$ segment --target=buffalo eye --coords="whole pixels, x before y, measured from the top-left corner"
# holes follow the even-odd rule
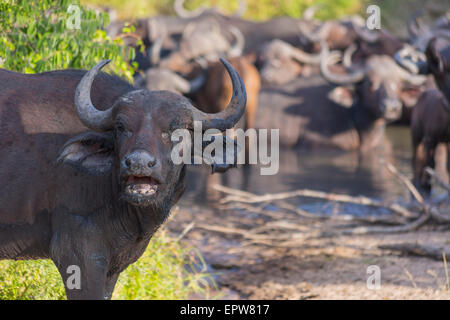
[[[116,137],[121,137],[119,136],[125,135],[126,137],[130,137],[131,135],[131,133],[125,126],[122,122],[117,122],[115,128]]]

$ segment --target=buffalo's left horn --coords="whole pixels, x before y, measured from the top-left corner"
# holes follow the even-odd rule
[[[92,104],[90,92],[92,84],[95,77],[102,68],[112,60],[103,60],[87,72],[80,81],[75,91],[75,96],[74,100],[79,118],[84,125],[96,131],[106,131],[112,129],[114,124],[112,114],[114,106],[104,111],[99,110]]]
[[[231,100],[227,107],[219,113],[205,113],[196,108],[191,105],[188,107],[192,112],[194,122],[195,121],[201,121],[203,130],[215,128],[221,131],[232,128],[240,119],[244,113],[247,99],[246,90],[243,81],[235,69],[225,59],[221,58],[220,60],[224,65],[231,79],[233,92]]]

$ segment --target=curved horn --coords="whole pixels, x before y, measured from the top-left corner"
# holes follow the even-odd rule
[[[245,46],[245,38],[242,33],[238,28],[234,26],[230,26],[230,32],[234,37],[235,38],[235,42],[231,48],[230,47],[229,56],[232,57],[236,57],[241,56],[244,50]]]
[[[306,20],[313,20],[316,13],[323,5],[319,4],[316,4],[309,6],[304,12],[301,19]]]
[[[154,41],[150,48],[150,61],[152,66],[154,66],[158,65],[160,61],[160,56],[163,42],[164,38],[160,36]]]
[[[369,43],[373,43],[379,40],[379,36],[378,32],[369,31],[367,28],[356,27],[354,28],[357,35],[364,41]]]
[[[345,50],[342,61],[345,68],[350,68],[352,64],[352,55],[356,52],[357,48],[357,45],[353,43]]]
[[[426,63],[426,57],[423,53],[416,50],[410,46],[406,45],[394,54],[394,59],[399,66],[407,70],[413,74],[417,74],[421,73],[421,70],[425,70]]]
[[[404,69],[399,66],[397,66],[398,68],[398,73],[401,79],[409,83],[414,86],[419,86],[424,84],[427,80],[427,76],[422,75],[414,74],[408,72]]]
[[[196,108],[191,105],[187,108],[192,111],[193,119],[195,121],[201,121],[202,123],[203,131],[211,128],[215,128],[221,131],[231,128],[238,122],[244,113],[247,99],[245,86],[241,78],[234,68],[225,59],[221,58],[220,60],[225,67],[231,79],[233,91],[232,97],[230,102],[226,108],[220,112],[215,114],[205,113]]]
[[[94,79],[100,70],[112,60],[103,60],[87,72],[80,81],[75,91],[75,96],[74,101],[79,118],[83,124],[87,127],[97,131],[106,131],[112,129],[114,124],[112,114],[114,106],[104,111],[98,110],[92,103],[90,95],[91,87]]]
[[[319,42],[322,40],[326,40],[328,37],[329,32],[330,32],[333,27],[333,21],[327,21],[323,23],[319,26],[313,31],[312,30],[308,30],[309,29],[307,25],[305,25],[305,21],[299,20],[298,24],[300,31],[305,38],[312,43]]]
[[[199,16],[203,13],[206,8],[202,6],[192,11],[186,10],[184,7],[184,1],[186,0],[176,0],[174,3],[174,9],[178,16],[184,18],[193,18]]]
[[[355,32],[363,41],[371,43],[378,41],[379,37],[379,33],[377,32],[372,31],[368,30],[365,24],[365,20],[361,18],[361,17],[357,15],[349,16],[349,20],[353,29]]]
[[[237,17],[242,17],[246,11],[247,9],[247,4],[245,0],[239,0],[239,5],[236,11],[235,11],[233,15]]]
[[[334,51],[329,54],[321,60],[320,66],[320,70],[323,77],[328,81],[333,83],[342,85],[345,84],[350,84],[359,82],[364,79],[365,73],[363,70],[358,70],[350,74],[345,75],[337,74],[332,73],[328,68],[328,65],[336,64],[341,59],[341,55],[339,51]]]
[[[328,51],[328,49],[324,40],[321,41],[321,50],[318,54],[313,54],[307,53],[300,49],[295,47],[289,47],[291,52],[292,57],[299,62],[306,64],[318,65],[321,61]]]

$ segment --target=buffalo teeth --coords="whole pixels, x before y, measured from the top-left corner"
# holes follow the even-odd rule
[[[131,184],[126,186],[126,190],[128,193],[144,195],[152,195],[156,193],[157,186],[145,186],[145,188],[139,186],[134,184]]]

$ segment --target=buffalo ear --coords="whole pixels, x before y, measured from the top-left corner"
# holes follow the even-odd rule
[[[347,87],[337,86],[339,87],[336,87],[328,93],[328,99],[336,103],[337,104],[346,108],[350,108],[354,103],[354,94],[353,90]]]
[[[113,139],[111,134],[92,132],[84,132],[70,139],[65,143],[60,152],[57,161],[59,163],[63,163],[68,164],[77,169],[85,173],[98,176],[107,174],[111,171],[113,164]]]

